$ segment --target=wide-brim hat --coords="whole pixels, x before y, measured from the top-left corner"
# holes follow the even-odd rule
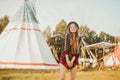
[[[74,21],[72,21],[68,23],[67,28],[68,29],[71,24],[75,24],[78,29],[79,29],[79,25]]]

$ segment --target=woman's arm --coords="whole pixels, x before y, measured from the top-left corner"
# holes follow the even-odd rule
[[[75,59],[75,57],[74,55],[71,61],[73,63]]]

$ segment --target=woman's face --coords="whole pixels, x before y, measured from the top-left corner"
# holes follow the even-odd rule
[[[72,24],[68,27],[70,27],[70,32],[75,33],[77,30],[78,29],[76,25],[74,24]]]

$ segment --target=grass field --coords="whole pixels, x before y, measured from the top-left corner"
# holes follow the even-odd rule
[[[0,80],[59,80],[59,70],[22,70],[6,69],[0,69]],[[77,76],[76,80],[120,80],[120,70],[106,70],[102,71],[77,71]],[[68,71],[66,76],[66,80],[70,80],[69,75],[69,71]]]

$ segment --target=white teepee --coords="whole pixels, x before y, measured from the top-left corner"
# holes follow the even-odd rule
[[[0,68],[11,68],[28,69],[58,69],[58,65],[51,52],[50,49],[47,44],[39,28],[39,24],[37,19],[36,16],[36,11],[33,4],[28,1],[25,0],[22,4],[18,10],[16,14],[13,18],[9,23],[0,36]]]
[[[105,61],[105,66],[109,66],[120,65],[120,62],[117,57],[113,54],[111,54],[106,62]]]
[[[104,59],[104,65],[107,66],[120,66],[120,46],[115,46],[115,48],[114,52],[109,55],[105,56]]]

